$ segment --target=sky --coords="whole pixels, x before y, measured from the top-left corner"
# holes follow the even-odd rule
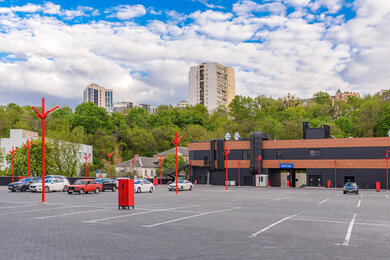
[[[114,102],[126,101],[156,105],[167,104],[173,105],[182,100],[188,100],[188,69],[203,62],[215,62],[234,68],[236,80],[236,95],[251,96],[265,95],[276,98],[286,96],[289,92],[299,98],[309,98],[318,91],[326,91],[333,96],[337,90],[358,92],[362,95],[373,94],[390,86],[390,0],[299,0],[262,1],[248,0],[119,0],[101,1],[93,0],[30,1],[0,0],[0,104],[16,103],[20,105],[38,105],[44,96],[48,103],[74,107],[82,102],[84,89],[91,82],[113,90]]]

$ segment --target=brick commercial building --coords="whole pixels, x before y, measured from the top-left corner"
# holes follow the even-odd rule
[[[259,173],[257,157],[262,156],[260,171],[260,177],[261,186],[286,186],[296,187],[305,186],[326,186],[329,180],[333,188],[336,175],[337,187],[342,187],[346,181],[356,181],[360,187],[374,188],[376,182],[381,182],[381,187],[386,189],[386,161],[382,158],[386,156],[386,149],[390,149],[390,137],[350,138],[344,138],[330,139],[330,126],[324,126],[320,128],[310,128],[310,123],[304,122],[303,139],[295,140],[270,140],[269,135],[264,133],[251,133],[250,138],[237,140],[214,139],[208,142],[194,142],[189,145],[189,157],[193,165],[193,175],[199,184],[205,184],[224,185],[226,170],[223,152],[226,147],[232,150],[228,157],[228,179],[232,185],[244,185],[253,186],[258,185]]]

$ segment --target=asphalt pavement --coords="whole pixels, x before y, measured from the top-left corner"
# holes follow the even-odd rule
[[[156,187],[153,193],[135,194],[135,209],[119,210],[117,203],[118,192],[102,192],[98,194],[70,195],[64,192],[51,192],[46,195],[47,204],[40,204],[41,194],[26,192],[9,192],[6,187],[0,187],[0,259],[6,259],[389,259],[390,229],[390,193],[362,190],[359,195],[344,195],[340,189],[294,189],[243,187],[230,187],[227,192],[223,186],[206,186],[198,185],[191,191],[169,192],[166,185]]]

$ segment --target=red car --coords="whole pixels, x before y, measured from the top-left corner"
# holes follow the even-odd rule
[[[67,186],[67,188],[68,194],[72,194],[74,192],[79,192],[79,194],[87,193],[91,191],[95,191],[93,192],[98,193],[102,190],[102,184],[98,184],[95,180],[89,179],[84,179],[82,180],[76,180],[76,182],[72,185]]]

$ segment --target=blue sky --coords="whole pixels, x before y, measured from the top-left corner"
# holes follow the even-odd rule
[[[22,105],[39,103],[41,97],[47,97],[50,103],[74,107],[82,101],[82,93],[86,85],[93,82],[114,90],[114,101],[130,101],[155,105],[176,103],[181,100],[188,99],[188,67],[204,62],[217,62],[234,68],[236,75],[236,94],[248,96],[264,95],[280,98],[290,93],[302,98],[308,98],[318,91],[326,91],[332,94],[339,88],[344,91],[356,91],[362,94],[372,94],[389,86],[390,34],[388,23],[390,16],[390,0],[294,0],[272,1],[239,0],[227,1],[218,0],[80,1],[26,1],[0,0],[0,105],[14,102]]]

